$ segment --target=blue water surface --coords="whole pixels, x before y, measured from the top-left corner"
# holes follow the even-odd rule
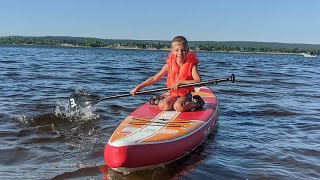
[[[201,146],[184,158],[160,168],[127,174],[118,173],[106,167],[103,157],[104,146],[113,131],[129,113],[149,99],[150,95],[118,98],[100,102],[90,109],[73,112],[68,111],[67,101],[71,93],[77,89],[85,89],[102,96],[106,96],[127,93],[139,83],[159,71],[166,60],[168,51],[122,50],[118,49],[21,46],[0,46],[0,166],[0,179],[123,179],[320,179],[320,73],[319,69],[320,58],[305,58],[299,55],[281,54],[222,53],[204,52],[196,52],[200,60],[199,71],[203,81],[228,77],[233,73],[237,76],[234,84],[227,82],[210,86],[220,101],[219,125],[216,130]],[[164,87],[164,79],[145,89]]]

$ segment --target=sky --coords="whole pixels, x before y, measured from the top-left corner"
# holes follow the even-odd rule
[[[295,43],[320,44],[320,0],[314,0],[193,0],[72,0],[0,0],[0,36],[9,36],[13,35],[24,36],[59,36],[92,37],[106,39],[164,40],[171,40],[174,36],[183,35],[190,41],[249,41]]]

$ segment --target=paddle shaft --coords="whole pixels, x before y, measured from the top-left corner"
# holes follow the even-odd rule
[[[203,82],[193,83],[180,85],[179,88],[189,87],[203,85],[212,84],[216,84],[220,82],[231,81],[233,84],[235,80],[235,77],[233,73],[229,78],[221,79],[211,80]],[[171,89],[167,87],[164,88],[154,89],[151,90],[139,91],[136,93],[137,95],[141,94],[145,94],[155,92],[157,92],[169,90]],[[96,100],[100,101],[110,99],[121,97],[132,96],[132,94],[128,93],[124,93],[126,94],[122,94],[105,97],[102,97]]]

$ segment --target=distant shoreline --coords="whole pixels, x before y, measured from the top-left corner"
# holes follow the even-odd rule
[[[278,52],[256,52],[234,51],[211,51],[197,50],[193,50],[191,51],[200,52],[206,52],[223,53],[242,53],[247,54],[245,53],[262,54],[296,54],[300,55],[300,53],[294,53]],[[100,47],[98,48],[114,49],[118,49],[127,50],[125,49],[132,50],[148,50],[152,51],[155,50],[155,51],[159,50],[166,51],[170,51],[170,48],[154,49],[156,48],[148,48],[144,49],[135,47],[122,47],[112,48],[104,47]],[[85,48],[85,46],[72,46],[68,45],[68,46],[61,45],[61,47],[76,47],[74,48],[80,47]],[[90,46],[89,48],[91,48]]]
[[[48,47],[53,47],[72,48],[96,48],[107,49],[126,50],[137,50],[156,51],[170,51],[170,49],[168,48],[157,49],[153,48],[144,48],[126,47],[95,47],[83,46],[65,45],[46,45],[28,44],[0,44],[0,46],[29,46]],[[287,55],[285,54],[292,55],[301,55],[301,53],[296,53],[278,52],[262,52],[236,51],[214,51],[196,50],[192,50],[190,51],[199,52],[218,53],[233,53],[252,54],[280,54]]]
[[[120,49],[151,50],[170,50],[171,41],[147,40],[132,40],[110,39],[104,39],[80,37],[58,36],[32,37],[20,36],[10,36],[6,37],[0,37],[0,45],[15,45],[38,46],[70,47],[83,47],[81,48],[90,47],[97,48]],[[263,42],[229,41],[189,41],[190,50],[200,52],[213,52],[236,53],[244,53],[267,54],[295,54],[308,53],[319,54],[320,50],[320,45],[304,44],[275,43]]]

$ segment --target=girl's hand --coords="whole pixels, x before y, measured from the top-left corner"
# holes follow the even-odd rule
[[[138,91],[138,88],[137,87],[133,89],[130,91],[130,94],[133,96],[135,96],[137,91]]]
[[[172,90],[177,90],[178,89],[180,84],[181,84],[179,80],[172,86],[171,87]]]

